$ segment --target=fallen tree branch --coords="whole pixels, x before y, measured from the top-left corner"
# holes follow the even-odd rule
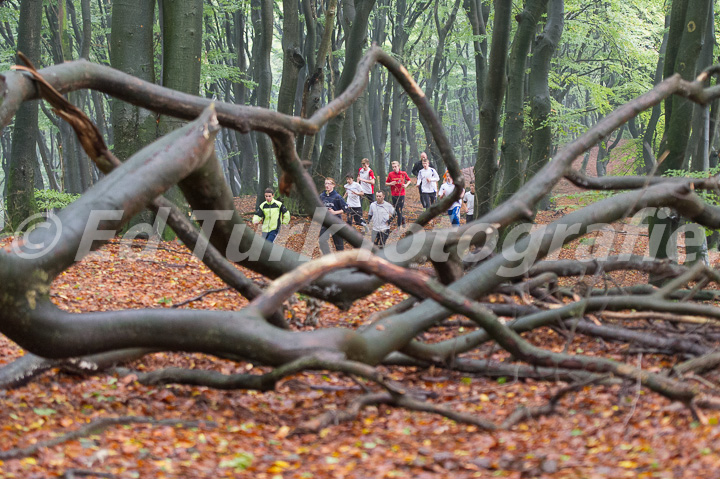
[[[46,441],[40,441],[30,446],[23,448],[16,448],[3,451],[0,451],[0,460],[7,460],[20,458],[30,456],[36,453],[41,449],[52,447],[68,441],[74,440],[91,435],[96,434],[110,427],[118,425],[137,424],[145,424],[171,426],[191,428],[203,426],[208,427],[216,427],[215,423],[211,421],[187,421],[175,419],[155,419],[150,417],[136,416],[122,416],[96,419],[76,430]]]
[[[404,394],[404,390],[400,387],[389,381],[373,367],[362,363],[346,360],[341,355],[334,353],[317,354],[300,358],[292,362],[276,368],[269,372],[261,375],[247,374],[236,374],[228,375],[214,371],[196,370],[177,368],[169,368],[145,373],[116,367],[115,372],[123,376],[131,375],[136,377],[138,382],[146,385],[173,384],[180,384],[210,387],[223,390],[250,389],[261,391],[268,391],[274,389],[278,381],[306,370],[324,370],[344,373],[359,376],[370,380],[394,394]]]
[[[642,312],[619,312],[605,311],[600,314],[605,318],[615,320],[627,321],[644,320],[659,320],[671,322],[706,325],[716,326],[720,326],[720,320],[696,316],[657,312],[652,311]]]
[[[261,294],[261,289],[221,255],[217,249],[206,241],[179,208],[166,198],[160,196],[151,201],[150,208],[157,214],[164,210],[167,223],[190,250],[196,252],[198,244],[202,244],[203,252],[199,257],[215,274],[249,300],[253,299]],[[102,136],[93,122],[78,108],[68,101],[36,70],[25,56],[20,53],[20,58],[26,63],[27,67],[15,67],[31,74],[35,80],[41,97],[50,103],[57,114],[70,124],[78,137],[84,150],[102,172],[106,174],[121,166],[121,161],[108,149]],[[279,313],[267,318],[271,323],[281,328],[288,329],[288,325]],[[213,155],[212,161],[217,162]]]
[[[596,384],[610,378],[610,376],[607,375],[603,376],[594,376],[582,381],[574,383],[562,388],[554,394],[545,405],[537,407],[521,407],[508,416],[502,423],[500,429],[509,429],[526,419],[532,419],[544,416],[548,416],[556,413],[557,406],[560,400],[568,394],[572,392],[580,391],[585,387],[589,385]]]
[[[178,303],[172,304],[171,308],[177,308],[196,301],[203,299],[205,296],[216,293],[230,290],[230,287],[223,287],[221,288],[216,288],[207,290],[194,297],[184,300]]]
[[[74,479],[76,476],[91,477],[89,476],[98,477],[109,479],[114,479],[120,477],[116,475],[109,473],[98,471],[74,468],[66,470],[62,477],[65,479]]]
[[[316,433],[328,426],[355,420],[365,407],[381,404],[421,412],[426,412],[439,415],[460,423],[475,425],[482,430],[493,431],[497,429],[496,425],[490,421],[469,414],[463,413],[412,398],[406,395],[396,396],[386,392],[363,395],[353,400],[345,410],[330,410],[316,418],[305,422],[293,431],[293,435],[308,433]]]
[[[48,359],[28,353],[0,368],[0,389],[13,389],[23,386],[46,372],[59,367],[62,371],[74,373],[96,373],[123,363],[134,361],[156,351],[145,349],[128,349],[78,358],[62,359]]]

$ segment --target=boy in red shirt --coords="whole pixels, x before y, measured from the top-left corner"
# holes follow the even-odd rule
[[[359,168],[357,181],[361,186],[363,190],[364,196],[371,203],[375,201],[374,186],[376,182],[374,173],[370,166],[369,158],[363,158],[361,161],[361,168]]]
[[[405,220],[402,211],[403,211],[406,192],[406,188],[411,184],[411,180],[406,172],[400,170],[400,164],[396,161],[391,162],[392,169],[386,180],[386,185],[391,186],[391,193],[392,203],[397,215],[397,223],[398,227],[405,224]]]

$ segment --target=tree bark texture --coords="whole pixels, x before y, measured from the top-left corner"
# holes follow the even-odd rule
[[[346,49],[345,64],[340,78],[335,89],[335,96],[340,95],[350,84],[354,78],[358,63],[363,53],[363,47],[366,43],[369,16],[375,4],[375,0],[358,0],[355,4],[355,15],[350,29],[345,40]],[[338,161],[341,150],[341,146],[344,115],[337,115],[328,123],[322,149],[318,163],[314,169],[315,182],[319,189],[325,178],[332,177],[336,179],[340,174],[338,167]]]
[[[525,176],[526,180],[531,177],[543,167],[550,159],[550,154],[552,146],[552,127],[549,123],[551,112],[551,101],[549,87],[549,73],[551,60],[560,40],[564,26],[564,0],[549,0],[548,7],[548,17],[543,34],[537,40],[534,50],[529,79],[529,94],[531,102],[532,125],[533,131],[531,152]]]
[[[498,182],[495,203],[506,201],[522,185],[524,178],[523,166],[524,162],[522,157],[525,125],[524,109],[525,105],[525,90],[527,63],[530,46],[539,21],[547,7],[548,0],[528,0],[523,11],[515,17],[518,25],[512,44],[508,64],[509,77],[507,95],[505,106],[505,118],[501,151],[500,176],[502,180]]]
[[[488,65],[488,73],[480,111],[479,127],[480,135],[476,162],[474,168],[475,183],[476,189],[475,212],[476,217],[486,214],[492,208],[492,199],[493,187],[497,170],[497,146],[501,108],[507,81],[506,72],[508,46],[511,31],[512,1],[495,0],[495,19],[492,36],[492,43]]]
[[[36,154],[36,143],[38,123],[38,102],[25,102],[18,111],[12,137],[12,150],[8,167],[6,205],[9,217],[10,225],[13,231],[36,212],[36,207],[34,195],[34,173],[38,160]],[[18,49],[28,57],[36,65],[40,58],[42,0],[23,0],[20,5],[20,20],[18,30]]]
[[[269,108],[272,88],[272,74],[270,60],[273,32],[273,0],[253,0],[253,25],[257,47],[254,51],[253,61],[254,65],[254,79],[257,84],[257,106],[264,108]],[[259,173],[257,205],[264,201],[264,190],[272,186],[274,178],[273,155],[271,141],[265,134],[259,133],[256,138],[258,155]]]

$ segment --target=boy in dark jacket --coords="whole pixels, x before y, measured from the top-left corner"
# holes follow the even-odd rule
[[[347,211],[348,207],[341,195],[334,190],[335,186],[335,181],[331,178],[325,178],[325,191],[319,195],[321,203],[327,208],[329,213],[338,216]],[[328,231],[326,227],[321,227],[319,242],[320,249],[323,254],[330,254],[330,249],[327,243],[327,236],[324,234]],[[331,235],[336,251],[340,251],[344,250],[344,246],[343,239],[337,235]]]

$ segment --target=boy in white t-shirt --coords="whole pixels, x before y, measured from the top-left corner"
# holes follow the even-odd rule
[[[475,187],[473,183],[470,183],[470,191],[466,192],[463,198],[463,202],[466,203],[467,208],[466,215],[466,223],[471,223],[474,219],[474,209],[475,191]]]
[[[437,181],[439,181],[439,176],[436,170],[429,166],[429,161],[425,155],[422,160],[422,164],[423,168],[417,173],[417,182],[420,189],[421,204],[426,210],[435,202],[437,193]]]
[[[372,221],[372,232],[374,244],[381,248],[385,246],[390,233],[390,222],[395,214],[395,210],[391,204],[384,200],[384,194],[381,190],[376,193],[376,201],[371,204],[368,215],[369,221]]]
[[[360,184],[354,181],[352,173],[346,174],[345,197],[347,200],[348,209],[347,214],[347,223],[352,225],[354,220],[357,225],[365,226],[366,224],[363,218],[363,213],[361,199],[364,194],[363,190]]]
[[[459,213],[462,202],[462,198],[463,194],[461,192],[460,198],[451,205],[450,209],[447,210],[447,213],[451,220],[452,225],[460,225]],[[438,197],[441,199],[452,194],[455,190],[455,186],[452,179],[449,174],[446,174],[445,182],[441,187],[438,193]]]

